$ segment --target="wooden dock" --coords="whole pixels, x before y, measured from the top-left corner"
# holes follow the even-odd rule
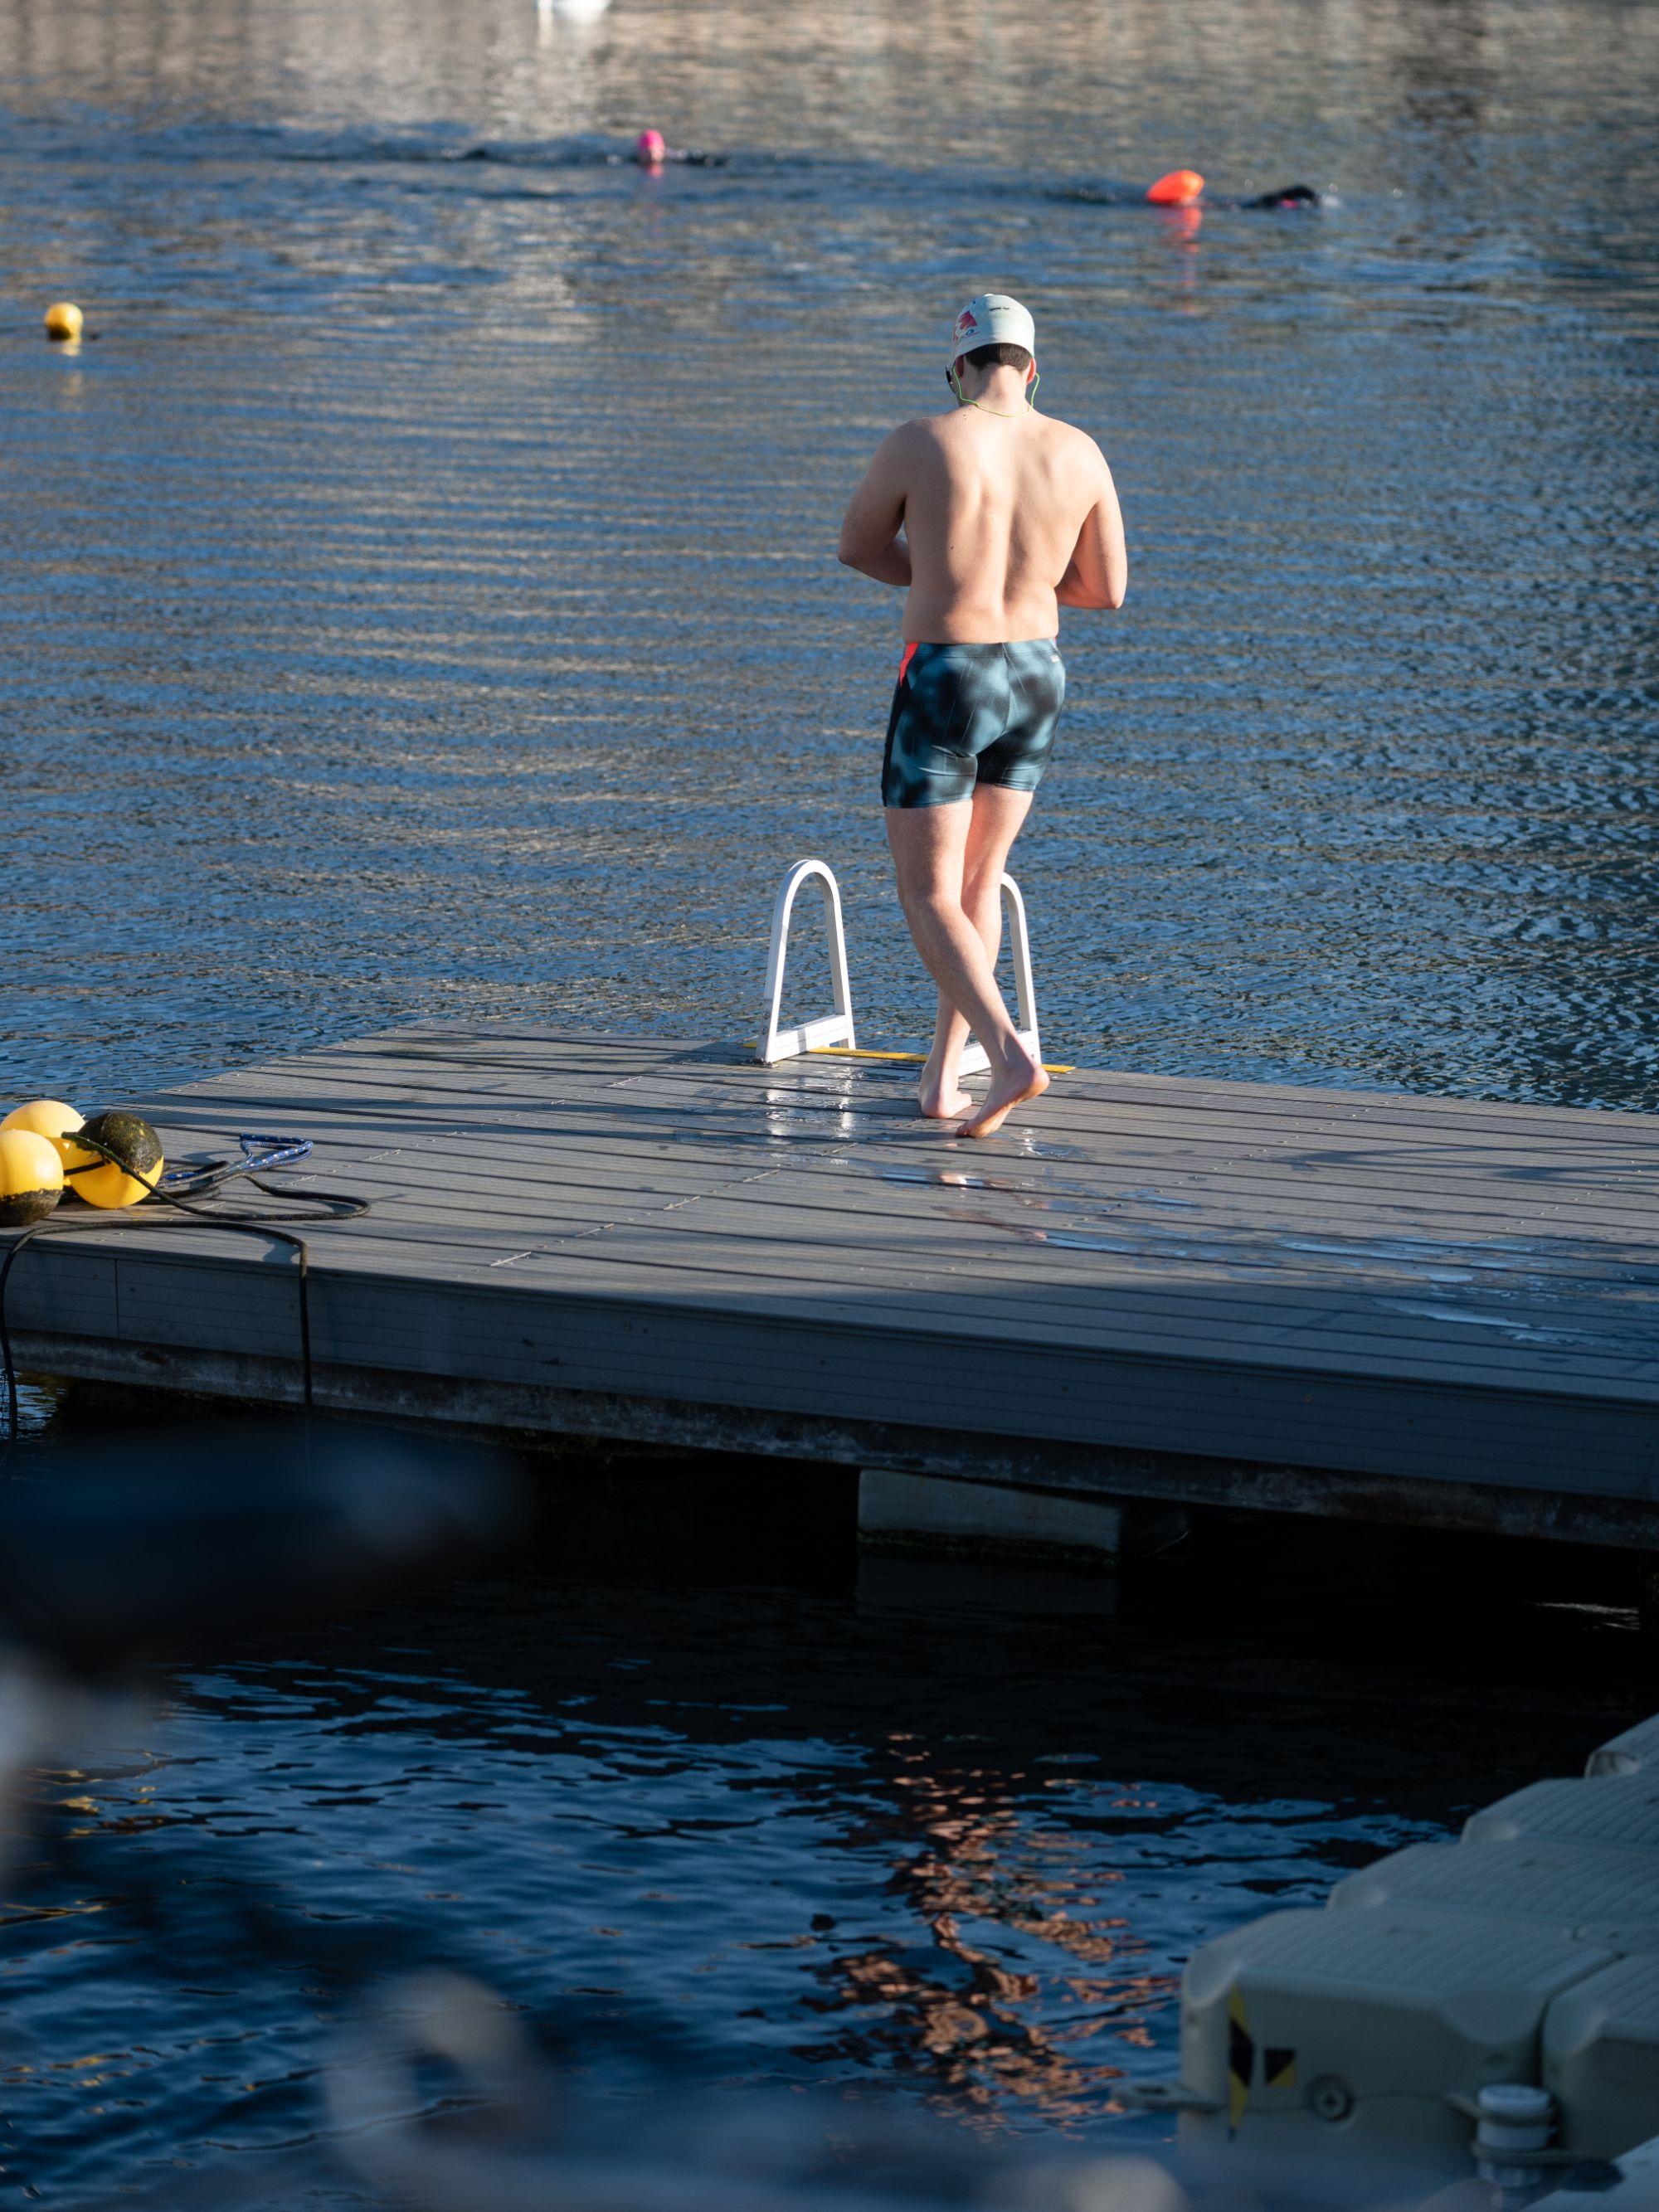
[[[315,1158],[286,1182],[367,1194],[368,1217],[308,1231],[317,1400],[324,1406],[733,1449],[1073,1492],[1370,1516],[1659,1548],[1659,1118],[1093,1073],[1067,1075],[993,1143],[967,1143],[911,1113],[913,1068],[820,1055],[766,1070],[735,1047],[432,1024],[225,1074],[148,1102],[172,1160],[229,1149],[241,1130],[312,1135]],[[292,1401],[299,1393],[295,1255],[149,1210],[39,1239],[14,1270],[9,1310],[23,1364],[35,1370]]]

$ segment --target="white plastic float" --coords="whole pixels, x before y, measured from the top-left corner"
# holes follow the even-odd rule
[[[1470,1816],[1457,1843],[1408,1845],[1346,1877],[1322,1908],[1285,1909],[1235,1929],[1194,1953],[1182,1976],[1181,2078],[1137,2086],[1135,2100],[1176,2117],[1187,2138],[1218,2137],[1269,2151],[1370,2149],[1475,2171],[1511,2202],[1577,2204],[1598,2190],[1621,2205],[1659,2208],[1659,1714],[1592,1752],[1586,1777],[1535,1782]]]

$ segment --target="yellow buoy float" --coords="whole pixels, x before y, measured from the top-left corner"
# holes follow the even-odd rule
[[[84,319],[82,309],[74,302],[60,301],[51,304],[45,312],[45,328],[47,337],[56,343],[76,339],[82,335]]]
[[[37,1099],[13,1109],[0,1121],[0,1132],[19,1128],[43,1137],[57,1149],[64,1173],[99,1164],[99,1155],[74,1141],[75,1133],[82,1127],[82,1116],[71,1106],[59,1100]]]
[[[154,1127],[139,1115],[122,1109],[111,1109],[93,1115],[81,1126],[79,1134],[90,1153],[101,1164],[70,1170],[70,1188],[87,1202],[99,1207],[118,1209],[137,1205],[163,1174],[165,1164],[160,1140]]]
[[[42,1218],[57,1206],[64,1188],[64,1167],[55,1146],[45,1137],[27,1128],[0,1128],[0,1228],[24,1227]]]

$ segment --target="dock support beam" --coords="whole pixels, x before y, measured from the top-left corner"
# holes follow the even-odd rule
[[[1659,1652],[1659,1552],[1648,1551],[1638,1557],[1638,1626],[1650,1655]]]
[[[860,1473],[859,1528],[861,1542],[895,1548],[1084,1557],[1103,1564],[1115,1559],[1121,1547],[1124,1514],[1121,1504],[1097,1496],[1013,1487],[866,1466]]]

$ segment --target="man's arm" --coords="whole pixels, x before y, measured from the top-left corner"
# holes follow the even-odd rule
[[[1127,590],[1127,564],[1121,511],[1109,468],[1101,456],[1098,462],[1101,487],[1099,496],[1085,521],[1066,568],[1055,591],[1058,600],[1066,606],[1093,611],[1116,610],[1122,605]]]
[[[895,432],[882,442],[849,503],[841,531],[837,555],[840,562],[883,583],[908,590],[912,580],[909,550],[901,533],[905,511],[905,483],[900,433]]]

